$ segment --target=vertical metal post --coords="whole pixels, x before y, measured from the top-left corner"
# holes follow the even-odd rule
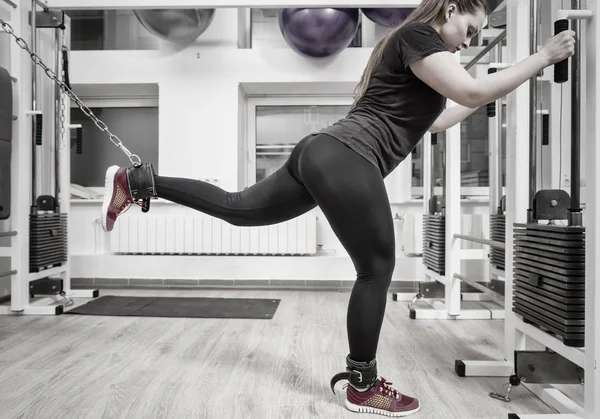
[[[537,190],[537,172],[538,168],[537,161],[537,107],[537,101],[538,91],[537,78],[537,74],[530,79],[529,88],[529,101],[530,105],[529,120],[530,131],[529,146],[530,163],[529,184],[529,199],[528,222],[532,221],[533,196]],[[530,12],[529,18],[530,22],[530,54],[537,53],[537,37],[538,33],[537,28],[537,0],[529,0]]]
[[[432,197],[436,195],[435,189],[436,167],[435,163],[436,161],[436,147],[439,142],[440,133],[435,133],[431,135],[430,149],[430,153],[431,175],[429,184],[431,192],[428,202]],[[429,213],[429,206],[426,212]]]
[[[515,314],[512,310],[513,304],[513,290],[514,250],[513,229],[514,223],[523,223],[527,221],[527,213],[529,193],[527,186],[523,181],[529,174],[530,159],[528,142],[530,138],[528,125],[530,119],[527,115],[530,110],[528,87],[527,82],[506,96],[506,120],[507,124],[506,135],[506,171],[507,175],[506,198],[506,229],[505,300],[505,323],[504,356],[507,361],[513,361],[515,350],[526,350],[525,334],[515,328]],[[516,63],[530,55],[528,44],[524,42],[532,33],[530,24],[528,3],[521,1],[507,1],[507,36],[508,54],[506,61],[510,63]]]
[[[503,106],[504,102],[504,98],[499,98],[496,109],[497,131],[498,146],[497,161],[498,171],[499,175],[496,180],[497,184],[497,188],[498,209],[502,200],[503,192],[503,173],[505,165],[503,163],[503,152],[504,150],[502,142],[504,129],[503,126],[504,110]],[[501,42],[497,48],[497,62],[503,62],[503,46]],[[502,211],[498,211],[499,214]]]
[[[581,90],[584,101],[585,125],[586,157],[586,233],[585,258],[586,262],[585,271],[585,376],[584,397],[585,403],[584,410],[586,418],[600,418],[600,370],[597,365],[600,358],[600,294],[600,285],[598,281],[600,274],[600,225],[599,221],[600,211],[600,172],[599,168],[600,154],[599,134],[600,112],[600,86],[599,82],[600,72],[600,55],[597,50],[600,46],[600,30],[597,19],[600,15],[600,1],[588,1],[586,7],[594,12],[594,17],[585,23],[585,44],[579,47],[585,46],[582,64],[585,69],[585,88]],[[577,31],[578,35],[582,32]]]
[[[58,85],[54,82],[54,112],[55,114],[53,119],[55,131],[54,152],[54,159],[55,163],[54,172],[55,187],[54,187],[57,206],[60,206],[60,155],[61,127],[62,119],[60,118],[61,112],[61,98],[62,92]],[[55,45],[55,52],[54,56],[55,60],[55,73],[60,79],[62,72],[62,51],[64,32],[62,28],[56,28],[54,31]]]
[[[499,205],[502,192],[501,150],[501,134],[498,109],[496,109],[496,114],[492,117],[488,117],[488,121],[489,173],[489,207],[490,215],[496,214]],[[490,51],[490,62],[499,62],[498,57],[498,50],[502,47],[500,45]],[[500,105],[500,99],[497,99],[496,105]]]
[[[456,124],[445,131],[444,158],[444,173],[445,227],[445,307],[449,316],[458,316],[461,312],[461,281],[453,276],[461,271],[461,241],[454,237],[454,233],[462,233],[461,221],[461,124]],[[450,107],[456,104],[448,100],[447,106]]]
[[[433,134],[427,132],[422,141],[422,162],[423,160],[422,168],[423,190],[423,214],[429,214],[429,201],[433,194],[432,183],[431,179],[433,178],[432,148],[431,143]]]
[[[32,136],[31,140],[32,148],[32,163],[31,170],[32,174],[31,191],[31,213],[36,214],[37,180],[36,176],[37,168],[36,135],[37,126],[35,114],[32,117]],[[30,15],[31,35],[31,40],[30,47],[31,51],[37,54],[37,37],[36,6],[37,8],[36,0],[31,0],[31,11]],[[31,61],[32,76],[32,95],[31,93],[32,104],[31,111],[37,111],[37,70],[35,62]]]
[[[580,63],[581,55],[580,39],[577,39],[575,46],[575,52],[571,59],[571,143],[571,205],[569,211],[569,226],[581,226],[583,221],[580,205],[580,171],[581,149],[580,127],[581,121],[581,91],[580,87],[581,77]],[[580,38],[581,30],[581,23],[579,19],[575,19],[571,21],[572,29],[576,34]],[[571,8],[574,10],[580,10],[580,0],[571,0]]]

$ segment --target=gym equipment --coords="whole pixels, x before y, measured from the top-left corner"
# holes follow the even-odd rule
[[[55,72],[50,69],[30,47],[24,39],[17,36],[9,23],[0,18],[0,26],[5,32],[13,37],[18,46],[29,54],[34,64],[41,66],[45,73],[58,87],[61,91],[65,94],[80,108],[82,112],[94,122],[98,129],[107,134],[111,142],[122,151],[129,159],[133,166],[137,167],[141,166],[142,162],[139,156],[130,152],[119,138],[109,130],[106,124],[95,116],[93,112],[73,93],[71,89],[64,81],[60,80]],[[34,124],[34,129],[36,144],[40,142],[41,139],[37,130],[41,123],[41,113],[36,111],[30,113],[35,115],[37,124]],[[141,205],[142,212],[148,212],[150,207],[150,199],[143,199]],[[35,45],[35,29],[32,29],[32,36],[33,42]],[[38,14],[33,12],[32,19],[35,20]],[[32,8],[35,9],[35,0],[32,0],[33,4]],[[35,166],[34,164],[32,170],[35,176]],[[35,202],[36,198],[34,192],[33,201]],[[69,76],[67,71],[66,76]]]
[[[134,10],[134,13],[141,25],[153,35],[164,40],[175,43],[189,43],[194,41],[208,29],[215,15],[215,9],[146,9],[142,10]]]
[[[443,195],[433,195],[429,201],[429,211],[424,215],[423,226],[424,230],[423,239],[423,263],[429,269],[441,275],[445,275],[445,227],[446,227],[444,210],[445,198],[445,176],[443,176]],[[432,167],[435,167],[435,153],[433,152],[438,144],[438,133],[431,134],[432,163]],[[431,190],[434,191],[435,181],[433,175],[431,178]]]
[[[436,282],[423,281],[419,285],[419,292],[409,305],[411,319],[479,319],[504,318],[504,308],[496,302],[504,303],[505,288],[501,270],[489,264],[490,277],[479,280],[470,279],[460,273],[463,267],[462,260],[486,259],[486,250],[479,248],[462,248],[461,240],[484,244],[503,253],[505,245],[501,237],[495,236],[491,239],[461,234],[461,199],[460,190],[467,182],[466,176],[462,176],[461,169],[460,126],[450,128],[445,134],[451,140],[445,141],[443,170],[444,174],[442,198],[428,191],[433,188],[426,186],[424,195],[427,202],[425,210],[423,263],[426,267],[425,277]],[[494,214],[499,205],[502,192],[500,135],[501,129],[499,118],[495,118],[493,124],[489,123],[490,137],[490,166],[489,173],[490,191],[490,214]],[[463,67],[468,70],[484,57],[499,56],[502,45],[507,33],[505,22],[496,24],[500,31],[493,31],[480,40],[485,43],[481,50]],[[425,296],[437,300],[428,306],[411,308],[414,303]],[[424,157],[424,165],[430,165],[431,158]],[[423,168],[426,173],[430,171],[427,166]],[[436,141],[432,134],[432,144]],[[466,295],[468,291],[475,294]]]
[[[63,11],[50,10],[39,0],[14,4],[8,12],[9,23],[0,17],[0,28],[15,40],[16,46],[11,45],[9,73],[24,74],[23,49],[32,60],[32,78],[28,80],[10,78],[15,84],[14,95],[21,98],[19,106],[11,105],[12,111],[17,115],[11,116],[12,134],[16,138],[8,155],[10,167],[11,212],[7,227],[12,231],[0,232],[0,237],[10,236],[10,246],[0,248],[0,256],[9,258],[11,269],[2,276],[11,276],[9,295],[2,297],[3,301],[10,301],[9,305],[0,305],[0,314],[37,315],[62,315],[65,306],[72,304],[71,297],[98,297],[98,290],[72,290],[67,265],[67,245],[66,214],[62,214],[60,200],[68,199],[68,193],[62,190],[66,182],[61,177],[60,163],[65,159],[64,135],[67,105],[61,93],[64,86],[67,93],[71,91],[60,78],[65,65],[61,59],[61,45],[65,44],[64,34],[66,18]],[[57,84],[51,86],[35,76],[41,72],[36,66],[41,67],[46,75]],[[30,40],[26,41],[17,35],[23,26],[30,28]],[[46,52],[55,70],[44,64],[37,51]],[[38,166],[46,171],[41,177],[35,170]],[[53,189],[52,195],[39,188],[38,183],[44,188]],[[38,108],[38,100],[48,102],[47,110],[45,105]],[[32,301],[31,296],[44,296]],[[31,132],[31,141],[27,139],[27,132]],[[45,137],[53,137],[54,145]],[[0,103],[7,97],[1,94]],[[40,151],[44,155],[40,162]],[[48,130],[48,120],[52,129]],[[43,11],[38,12],[38,5]],[[2,169],[6,167],[3,160]]]
[[[511,395],[512,388],[519,386],[523,381],[530,384],[545,384],[551,382],[554,384],[584,384],[583,368],[548,349],[544,351],[515,351],[515,374],[510,376],[507,386],[506,394],[490,393],[490,397],[506,402],[511,402],[510,394]],[[513,418],[510,414],[508,418]]]
[[[280,303],[280,299],[210,298],[151,297],[109,296],[103,296],[66,312],[68,314],[111,316],[167,317],[202,318],[228,318],[251,319],[272,319]]]
[[[32,113],[34,117],[33,121],[32,172],[32,201],[30,217],[30,235],[29,252],[30,272],[37,272],[54,267],[60,266],[67,261],[68,256],[67,235],[67,213],[60,213],[60,204],[58,200],[59,188],[60,183],[57,151],[53,153],[55,157],[54,164],[55,182],[54,189],[55,195],[37,195],[37,188],[36,169],[38,147],[43,147],[43,113],[37,109],[38,93],[37,87],[38,83],[36,63],[32,62]],[[38,29],[51,28],[55,30],[55,36],[59,52],[64,44],[64,12],[58,15],[56,12],[43,11],[31,13],[32,46],[31,50],[35,53],[37,49]],[[56,124],[55,141],[55,150],[59,149],[59,141],[61,130],[60,124]],[[55,73],[59,74],[63,64],[56,58],[55,67]],[[53,109],[52,115],[58,120],[57,109]],[[41,162],[43,167],[45,162]]]
[[[513,229],[515,243],[514,260],[514,282],[513,311],[522,316],[524,320],[561,339],[566,346],[583,347],[585,342],[585,243],[585,228],[583,224],[580,201],[580,68],[580,48],[577,42],[571,62],[573,79],[571,87],[571,195],[560,189],[541,190],[536,192],[536,164],[530,164],[530,206],[527,223],[514,223]],[[530,120],[532,128],[531,150],[535,151],[537,119],[536,101],[532,101]],[[556,64],[555,82],[561,83],[569,79],[565,68],[566,60]],[[555,33],[567,30],[569,26],[567,18],[555,21]],[[536,83],[531,82],[532,97],[537,98]],[[576,21],[572,29],[577,33],[581,33]],[[556,222],[564,222],[569,225],[560,225]]]
[[[505,243],[506,219],[506,206],[505,197],[503,196],[500,202],[501,202],[496,214],[490,214],[490,236],[493,241]],[[505,249],[496,247],[492,247],[490,250],[490,262],[494,267],[503,271],[505,270]]]
[[[0,67],[0,220],[5,220],[10,216],[11,196],[11,150],[13,111],[13,105],[12,80],[9,72],[5,69]]]
[[[30,56],[34,64],[39,65],[44,71],[46,75],[56,83],[62,92],[68,96],[81,110],[85,115],[91,119],[100,130],[108,135],[111,142],[123,152],[134,166],[140,166],[142,162],[139,156],[130,152],[119,138],[109,130],[105,123],[96,117],[92,111],[74,94],[69,86],[63,81],[59,79],[53,70],[49,68],[29,46],[24,39],[17,36],[9,23],[0,18],[0,26],[5,32],[13,37],[18,46],[27,52]],[[148,202],[146,206],[150,204]]]
[[[311,58],[325,58],[336,54],[348,47],[356,36],[359,26],[359,9],[351,8],[285,8],[279,10],[278,15],[279,28],[287,44],[298,53]]]
[[[361,8],[362,13],[370,20],[379,25],[389,28],[397,26],[401,23],[413,12],[414,8]]]

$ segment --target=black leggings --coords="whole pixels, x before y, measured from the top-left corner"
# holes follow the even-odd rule
[[[286,164],[270,176],[242,191],[229,192],[205,182],[188,179],[157,176],[155,180],[157,193],[159,197],[200,211],[238,226],[255,226],[275,224],[298,216],[319,205],[336,235],[349,254],[357,271],[357,278],[350,297],[347,318],[350,358],[358,362],[368,362],[375,358],[386,305],[387,294],[395,264],[394,226],[389,201],[380,171],[364,158],[341,142],[327,135],[320,134],[303,138],[293,150]]]

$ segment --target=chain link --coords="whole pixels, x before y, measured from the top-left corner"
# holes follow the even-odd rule
[[[55,73],[42,62],[39,56],[32,52],[24,39],[15,35],[14,30],[9,23],[0,18],[0,25],[5,32],[14,38],[18,46],[29,54],[33,62],[44,70],[47,76],[54,81],[67,96],[81,109],[83,113],[91,119],[100,130],[106,133],[113,144],[122,150],[127,156],[134,166],[140,166],[142,163],[139,156],[131,153],[117,136],[110,132],[106,124],[96,117],[93,113],[71,90],[66,84],[57,77]],[[64,123],[64,115],[62,120]]]

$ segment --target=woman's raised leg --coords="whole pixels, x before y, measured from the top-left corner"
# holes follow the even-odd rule
[[[256,226],[276,224],[296,217],[314,208],[316,204],[307,190],[291,173],[289,167],[294,165],[306,141],[302,140],[295,148],[287,163],[270,176],[239,192],[229,192],[206,182],[192,179],[160,176],[155,174],[150,164],[145,164],[140,167],[124,168],[113,166],[106,171],[105,194],[102,212],[102,222],[105,231],[111,231],[119,215],[125,211],[134,201],[151,197],[159,197],[202,212],[238,226]]]

